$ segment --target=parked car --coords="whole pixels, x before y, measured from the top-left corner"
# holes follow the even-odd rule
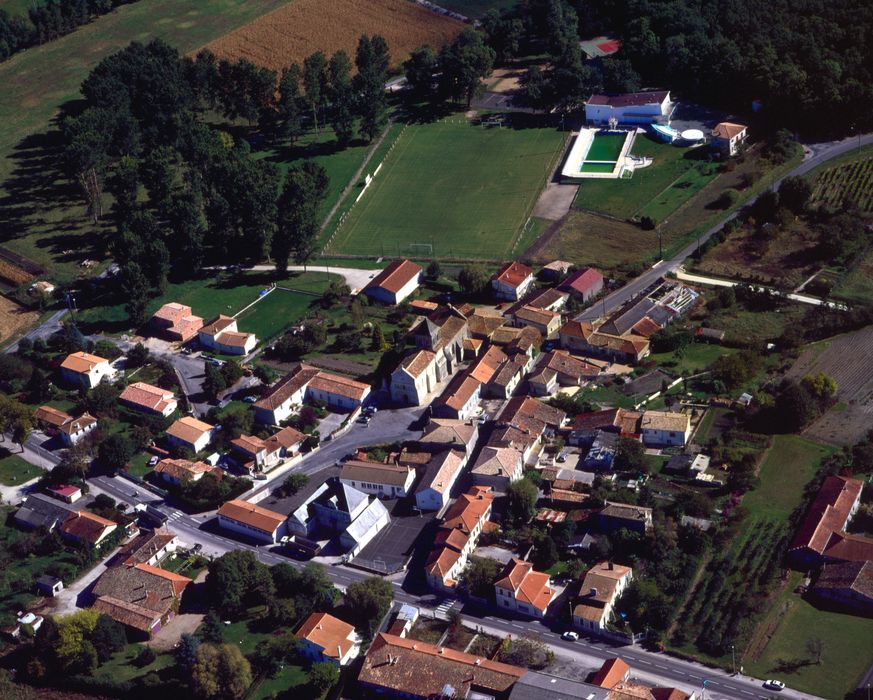
[[[258,399],[258,397],[253,395],[247,395],[249,396],[245,396],[242,400],[247,403],[255,403]]]
[[[771,680],[766,680],[763,687],[770,690],[782,690],[786,687],[784,683],[778,680],[770,679]]]
[[[577,632],[571,631],[565,631],[561,636],[561,638],[567,641],[576,641],[580,638]]]
[[[158,456],[153,456],[148,460],[148,465],[149,467],[153,467],[157,465],[157,464],[160,460]]]

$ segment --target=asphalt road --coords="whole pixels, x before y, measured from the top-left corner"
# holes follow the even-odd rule
[[[575,318],[579,321],[592,320],[611,313],[655,284],[659,278],[677,269],[697,248],[699,244],[703,244],[728,222],[738,216],[739,210],[726,216],[702,235],[698,241],[693,241],[668,260],[662,260],[627,284],[585,310]],[[826,161],[873,142],[873,133],[839,140],[814,144],[805,144],[810,155],[799,165],[772,183],[771,187],[776,188],[787,177],[803,175]]]

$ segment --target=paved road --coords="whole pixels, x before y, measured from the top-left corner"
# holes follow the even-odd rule
[[[726,216],[702,235],[699,240],[689,244],[669,260],[659,262],[623,287],[617,290],[584,311],[575,318],[580,321],[591,320],[611,313],[652,286],[660,277],[677,269],[696,250],[698,245],[704,243],[727,223],[738,215],[738,211]],[[873,133],[840,140],[806,145],[807,156],[802,163],[771,184],[774,189],[787,177],[803,175],[826,161],[856,149],[861,145],[873,144]]]

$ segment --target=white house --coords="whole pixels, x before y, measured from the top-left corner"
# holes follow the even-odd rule
[[[491,284],[495,297],[500,300],[518,301],[527,293],[534,281],[534,272],[531,268],[517,261],[504,263],[491,279]]]
[[[643,442],[647,445],[672,446],[684,446],[691,434],[691,428],[690,415],[681,413],[656,411],[646,411],[642,416],[640,423],[640,431]]]
[[[505,492],[510,483],[517,481],[523,477],[524,453],[513,446],[501,447],[485,446],[481,451],[471,471],[473,483],[479,486],[488,486],[498,492]]]
[[[495,583],[495,598],[497,607],[540,619],[545,617],[549,605],[555,600],[557,592],[551,587],[551,581],[548,574],[535,571],[532,563],[514,558],[505,567],[500,577]]]
[[[451,491],[467,462],[467,454],[461,449],[451,449],[434,454],[428,462],[418,488],[415,493],[416,505],[421,511],[442,511],[449,503]]]
[[[730,122],[721,122],[712,129],[711,136],[711,145],[725,155],[730,156],[736,155],[748,136],[748,126]]]
[[[345,462],[340,475],[340,482],[363,492],[385,498],[403,498],[410,493],[413,484],[415,480],[415,470],[408,466],[402,466],[363,461],[353,459]]]
[[[473,415],[479,404],[482,385],[479,381],[468,374],[462,374],[454,378],[449,384],[443,393],[432,405],[432,415],[441,418],[465,420]]]
[[[436,353],[425,349],[419,349],[403,359],[398,367],[392,372],[390,390],[392,401],[399,404],[408,405],[421,405],[438,384],[437,371]]]
[[[573,611],[573,626],[590,633],[596,633],[605,629],[612,618],[613,609],[616,601],[632,580],[632,568],[605,561],[601,561],[588,571],[582,581],[578,599]]]
[[[305,621],[295,635],[299,641],[298,652],[313,663],[329,662],[341,666],[345,666],[358,655],[360,648],[360,641],[353,626],[333,616],[323,612],[317,612],[310,615]]]
[[[168,443],[191,451],[195,454],[205,449],[212,440],[215,428],[211,425],[197,419],[192,416],[184,416],[173,423],[166,431],[166,439]]]
[[[345,411],[353,411],[365,402],[371,391],[371,386],[343,376],[325,372],[302,363],[274,385],[267,396],[253,404],[257,422],[266,425],[277,425],[288,418],[292,413],[306,401],[322,401],[332,410]]]
[[[155,413],[166,417],[173,413],[179,404],[172,391],[165,390],[143,382],[136,382],[129,385],[124,389],[119,397],[119,401],[132,409],[150,413]]]
[[[105,379],[109,379],[115,374],[115,370],[111,365],[109,360],[84,352],[76,352],[67,356],[61,364],[61,370],[63,379],[66,383],[88,389],[95,387]]]
[[[242,500],[233,499],[224,503],[217,511],[219,526],[223,528],[263,542],[274,543],[284,534],[286,517],[283,515]]]
[[[403,260],[392,262],[377,275],[364,287],[363,292],[368,298],[381,303],[393,305],[398,304],[415,291],[421,282],[423,270],[420,266],[408,260]]]
[[[221,354],[230,355],[247,355],[257,346],[257,338],[255,334],[239,332],[236,319],[220,314],[214,321],[198,330],[198,340],[205,347]]]
[[[84,414],[65,423],[58,428],[61,439],[66,446],[71,447],[76,444],[90,433],[97,427],[98,423],[97,419],[85,412]]]
[[[669,120],[675,105],[670,100],[670,91],[642,91],[633,93],[613,94],[593,94],[585,105],[586,121],[598,125],[608,125],[613,118],[620,124],[647,124]]]

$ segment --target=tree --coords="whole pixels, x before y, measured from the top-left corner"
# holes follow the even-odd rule
[[[211,644],[203,644],[196,650],[196,659],[191,674],[192,687],[196,696],[208,700],[222,698],[234,699],[243,697],[251,685],[252,679],[251,666],[237,646],[228,644],[218,646]]]
[[[102,383],[87,392],[84,402],[88,412],[97,417],[110,417],[115,415],[119,393],[118,389],[113,385],[106,383]]]
[[[382,352],[387,349],[388,345],[385,339],[384,333],[380,324],[374,322],[372,330],[371,351]]]
[[[442,273],[442,269],[440,263],[434,259],[429,264],[427,268],[426,273],[427,278],[434,281],[439,279]]]
[[[747,351],[734,354],[720,356],[713,365],[713,371],[715,375],[726,387],[730,391],[737,390],[751,379],[760,366],[760,356]]]
[[[309,671],[309,683],[315,692],[317,697],[321,697],[328,690],[339,682],[340,675],[338,667],[334,664],[330,662],[321,662],[312,665]]]
[[[558,548],[554,539],[546,533],[537,540],[535,547],[533,560],[537,568],[541,570],[549,569],[557,563],[560,559]]]
[[[805,211],[812,194],[812,188],[808,180],[802,177],[787,177],[781,183],[778,191],[780,204],[796,214],[800,214]]]
[[[279,84],[279,97],[277,117],[278,121],[277,133],[282,138],[286,139],[293,144],[303,131],[301,116],[303,99],[300,92],[300,86],[302,79],[302,72],[298,64],[294,63],[288,68],[283,70]]]
[[[122,649],[126,646],[127,642],[126,634],[124,628],[117,622],[107,615],[103,614],[98,619],[90,636],[90,640],[96,651],[99,662],[104,663],[110,659],[113,653]]]
[[[150,360],[150,351],[139,341],[135,346],[128,351],[126,358],[126,368],[133,369],[144,366]]]
[[[102,466],[111,471],[115,471],[123,469],[127,464],[134,452],[132,442],[123,433],[117,433],[110,436],[101,443],[98,449],[98,459]]]
[[[355,120],[354,111],[354,93],[352,88],[351,71],[351,62],[347,54],[343,49],[333,54],[330,60],[328,68],[329,94],[331,104],[330,115],[330,122],[340,145],[345,146],[349,144],[353,137]]]
[[[355,62],[358,72],[354,80],[354,85],[358,98],[358,113],[361,119],[360,132],[368,141],[372,141],[383,129],[387,120],[387,99],[385,89],[390,61],[387,43],[381,35],[375,34],[371,37],[364,35],[360,37],[355,57]]]
[[[351,324],[355,329],[360,330],[364,324],[364,314],[362,305],[358,297],[355,297],[349,307]]]
[[[323,52],[318,51],[305,58],[303,68],[303,80],[306,101],[311,111],[316,132],[318,131],[318,112],[323,107],[326,96],[326,87],[328,83],[327,70],[327,60]]]
[[[233,550],[210,563],[206,583],[206,589],[211,601],[224,616],[235,617],[241,615],[248,606],[266,604],[275,596],[275,591],[268,567],[257,560],[253,552],[242,550]]]
[[[38,368],[34,366],[25,389],[28,402],[34,404],[39,404],[51,397],[51,383],[48,374],[42,371]]]
[[[641,442],[637,440],[626,438],[620,438],[618,444],[613,465],[616,470],[620,471],[643,472],[648,470],[645,458],[645,449]]]
[[[127,301],[125,308],[131,324],[137,327],[143,324],[146,319],[145,307],[151,295],[151,288],[141,268],[138,263],[132,261],[125,264],[120,271],[119,278],[122,295]]]
[[[289,475],[278,489],[276,489],[276,494],[282,497],[286,497],[294,495],[307,485],[309,481],[309,477],[307,475],[300,473],[294,473]]]
[[[196,662],[196,657],[197,651],[202,643],[199,638],[191,634],[183,633],[174,654],[176,662],[183,675],[188,676],[192,672]],[[215,643],[213,640],[205,639],[206,635],[204,634],[205,641]],[[205,626],[206,620],[203,621]]]
[[[203,389],[205,393],[211,400],[216,401],[219,397],[227,388],[227,382],[220,368],[209,361],[204,361],[204,376]]]
[[[433,89],[434,77],[439,68],[438,56],[430,45],[425,44],[419,47],[412,52],[409,59],[403,63],[407,83],[416,96],[423,97],[433,96]]]
[[[515,639],[510,641],[500,653],[499,658],[501,662],[528,668],[544,668],[552,662],[554,654],[538,635],[527,633]]]
[[[217,613],[214,609],[210,609],[204,618],[203,623],[200,630],[203,641],[212,644],[221,644],[225,642],[224,626],[222,621]]]
[[[327,193],[329,179],[323,166],[307,160],[301,166],[290,169],[278,201],[278,215],[275,234],[273,238],[272,253],[278,273],[284,274],[287,270],[288,261],[292,256],[297,263],[305,265],[314,253],[319,228],[318,213],[320,205]]]
[[[368,634],[372,635],[389,609],[393,600],[393,590],[390,582],[380,577],[373,576],[350,584],[347,588],[345,596],[346,605],[353,616],[357,627]]]
[[[538,489],[532,482],[526,479],[521,479],[509,485],[508,490],[508,512],[513,522],[517,525],[526,524],[533,518],[536,513],[536,504],[538,497]]]
[[[489,276],[483,267],[479,265],[466,265],[458,272],[458,283],[462,291],[467,294],[478,294],[484,290],[489,281]]]
[[[440,62],[442,69],[442,88],[445,94],[456,100],[465,99],[468,110],[474,96],[482,90],[482,79],[490,73],[495,59],[495,52],[484,42],[482,33],[468,27],[458,35],[454,42],[443,49],[440,55]]]

